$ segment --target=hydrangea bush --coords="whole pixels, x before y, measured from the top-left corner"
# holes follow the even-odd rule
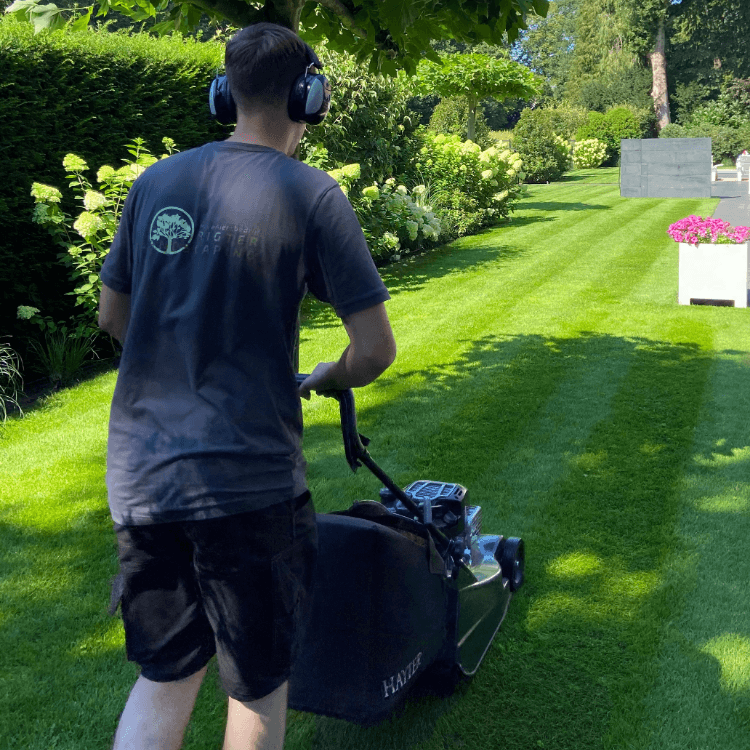
[[[696,245],[700,243],[721,244],[741,244],[746,242],[750,233],[750,228],[743,226],[733,227],[727,222],[720,219],[704,218],[692,215],[670,225],[667,232],[676,242]]]
[[[137,138],[125,147],[133,158],[117,169],[107,165],[101,167],[96,174],[97,190],[83,174],[90,169],[83,159],[71,152],[62,160],[70,185],[84,209],[74,218],[63,212],[59,205],[63,194],[55,187],[36,182],[32,184],[31,195],[36,201],[32,221],[47,228],[57,244],[65,250],[56,256],[70,271],[71,280],[76,284],[75,289],[67,294],[76,296],[76,304],[84,307],[72,331],[72,338],[80,338],[99,331],[96,324],[101,288],[100,269],[116,232],[127,192],[140,174],[157,160],[144,146],[143,139]],[[39,314],[36,308],[19,306],[18,317],[33,320],[43,331],[68,333],[67,327]],[[176,150],[173,139],[164,138],[162,142],[168,152],[160,158],[165,158]]]
[[[471,141],[462,141],[458,135],[434,135],[427,133],[424,137],[425,143],[414,166],[415,173],[423,184],[428,185],[433,204],[448,233],[454,237],[490,223],[500,217],[507,217],[524,190],[521,182],[525,177],[521,158],[509,150],[492,146],[485,150]]]
[[[572,155],[573,167],[576,169],[590,169],[600,167],[607,155],[607,146],[604,142],[594,138],[589,138],[576,142]]]
[[[349,198],[360,222],[373,258],[399,260],[402,255],[417,252],[435,244],[443,232],[440,220],[427,201],[427,192],[424,185],[415,186],[411,192],[403,184],[397,184],[395,178],[390,178],[381,184],[375,183],[358,190],[354,187],[360,176],[360,165],[352,164],[328,172],[340,185]]]

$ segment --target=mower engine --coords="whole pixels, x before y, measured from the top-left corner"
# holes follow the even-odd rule
[[[468,504],[468,490],[460,484],[426,480],[418,480],[405,487],[403,491],[417,504],[425,517],[430,517],[435,526],[458,545],[462,553],[462,561],[469,567],[478,566],[485,561],[487,551],[480,546],[482,518],[481,507]],[[381,502],[393,513],[414,520],[421,521],[389,489],[384,488],[379,491]],[[495,564],[500,564],[498,559]]]

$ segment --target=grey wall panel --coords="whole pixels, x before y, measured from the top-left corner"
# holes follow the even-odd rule
[[[711,197],[711,169],[712,163],[710,138],[695,138],[691,139],[622,139],[621,144],[621,197],[673,197],[696,198]]]

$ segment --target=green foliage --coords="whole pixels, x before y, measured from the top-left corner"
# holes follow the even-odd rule
[[[144,140],[139,138],[126,146],[132,158],[123,160],[125,165],[117,169],[107,165],[101,167],[96,174],[98,191],[84,175],[89,169],[84,159],[71,152],[62,161],[72,190],[82,209],[74,219],[60,208],[63,195],[57,188],[41,183],[33,183],[31,193],[35,202],[33,222],[46,228],[56,244],[64,250],[57,255],[58,262],[69,269],[69,278],[76,288],[66,293],[76,297],[77,312],[69,322],[59,323],[49,316],[40,316],[39,309],[28,305],[18,306],[17,318],[30,320],[41,328],[44,335],[44,344],[32,339],[31,346],[37,357],[36,369],[48,375],[53,382],[67,382],[78,370],[100,334],[97,319],[102,284],[99,272],[116,233],[127,193],[138,176],[157,160],[144,146]],[[162,158],[175,151],[173,139],[164,138],[163,143],[168,152]]]
[[[523,162],[527,182],[534,183],[551,182],[559,179],[569,167],[569,152],[560,144],[560,138],[553,129],[553,119],[547,110],[528,110],[524,111],[519,122],[514,129],[513,147],[518,153]]]
[[[443,56],[440,64],[424,59],[420,64],[418,73],[423,93],[435,93],[443,97],[466,96],[469,100],[478,101],[488,97],[498,99],[515,98],[530,99],[538,93],[540,81],[528,68],[508,58],[471,53],[472,54],[455,54]]]
[[[358,63],[352,55],[331,52],[325,46],[317,50],[333,89],[330,112],[322,126],[308,128],[300,146],[301,158],[305,161],[325,169],[337,168],[349,163],[360,163],[362,171],[362,179],[366,184],[402,174],[419,145],[413,136],[418,124],[417,119],[407,106],[414,93],[414,85],[404,74],[393,78],[368,73],[365,65]],[[325,162],[315,161],[314,153],[321,155],[320,149],[326,149]]]
[[[636,139],[644,136],[642,127],[637,118],[629,108],[619,107],[611,110],[604,114],[597,112],[590,112],[587,123],[580,128],[576,135],[576,140],[585,140],[591,138],[595,138],[605,143],[607,147],[607,166],[616,163],[620,155],[621,139]]]
[[[468,138],[468,127],[469,104],[468,99],[465,97],[445,98],[437,105],[430,120],[428,130],[437,134],[458,135],[463,141]],[[474,141],[484,149],[493,144],[493,140],[489,134],[489,128],[481,110],[476,114]]]
[[[620,68],[614,71],[605,71],[594,77],[571,83],[569,91],[571,101],[580,107],[593,111],[604,112],[613,107],[624,104],[628,104],[641,109],[652,108],[653,102],[649,93],[653,84],[651,71],[644,67],[634,65]]]
[[[662,128],[659,134],[658,138],[682,138],[691,137],[684,126],[674,123],[670,123]]]
[[[501,149],[493,146],[483,151],[478,144],[468,141],[463,142],[457,135],[434,135],[427,133],[424,137],[424,145],[414,166],[414,175],[429,188],[431,199],[447,233],[453,236],[459,236],[503,217],[507,217],[522,193],[523,188],[520,182],[525,176],[523,160],[508,149]]]
[[[23,389],[23,380],[21,374],[21,360],[18,354],[5,342],[0,342],[0,412],[2,412],[2,421],[5,422],[7,415],[7,408],[8,404],[14,404],[18,407],[19,388]]]
[[[5,178],[0,188],[0,320],[12,321],[8,332],[19,338],[19,351],[25,362],[29,355],[22,340],[23,326],[14,316],[18,305],[35,305],[57,320],[71,316],[75,298],[65,294],[70,290],[66,274],[60,274],[56,248],[45,228],[31,223],[34,206],[31,189],[33,181],[62,187],[67,181],[61,159],[72,150],[90,164],[121,164],[122,145],[140,135],[151,150],[159,148],[163,133],[169,133],[186,149],[227,136],[228,129],[212,120],[207,105],[207,88],[223,58],[222,45],[170,37],[159,40],[147,35],[88,31],[75,33],[45,32],[35,35],[32,27],[7,16],[0,18],[0,76],[4,86],[0,104]],[[68,215],[77,211],[75,195],[66,190],[59,207]]]
[[[572,157],[574,169],[590,169],[600,167],[606,157],[607,148],[605,143],[594,138],[576,142]]]

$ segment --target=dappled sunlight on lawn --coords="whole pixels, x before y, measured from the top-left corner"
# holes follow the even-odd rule
[[[750,638],[732,633],[726,633],[710,640],[701,648],[701,652],[711,655],[719,662],[721,669],[721,685],[724,690],[734,693],[750,688]]]
[[[602,624],[607,621],[629,621],[637,616],[640,601],[654,593],[661,584],[661,575],[653,571],[627,571],[621,560],[614,558],[607,560],[588,552],[581,551],[562,555],[549,562],[546,567],[549,575],[557,579],[555,590],[538,598],[530,605],[526,622],[529,631],[553,630],[560,619]]]

